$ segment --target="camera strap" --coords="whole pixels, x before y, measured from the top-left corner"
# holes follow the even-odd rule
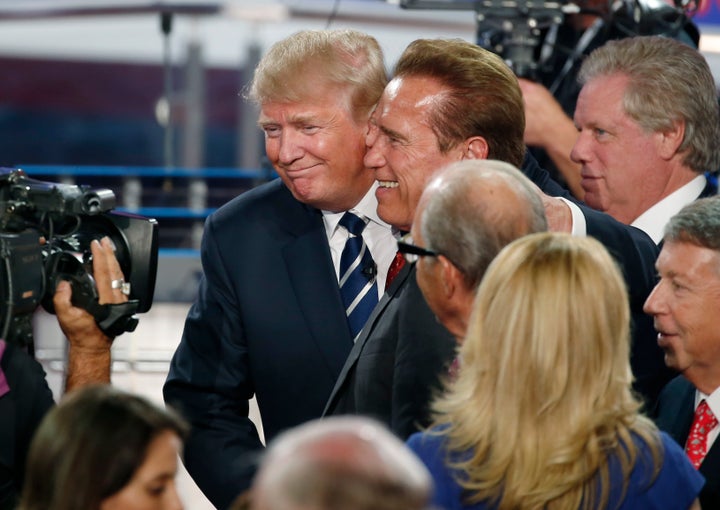
[[[582,56],[592,41],[600,31],[606,22],[600,17],[593,22],[591,26],[586,29],[578,41],[571,55],[568,56],[562,68],[548,90],[554,94],[557,90],[562,82],[576,63]],[[556,30],[554,36],[558,36]]]
[[[138,319],[134,315],[137,311],[139,304],[139,300],[135,299],[123,303],[107,304],[101,305],[94,301],[89,304],[87,311],[93,315],[98,326],[106,336],[113,338],[125,332],[130,332],[134,331],[138,323]]]

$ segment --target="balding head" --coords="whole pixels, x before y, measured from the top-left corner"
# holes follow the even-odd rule
[[[424,509],[429,501],[431,486],[429,474],[419,460],[394,436],[378,423],[363,417],[332,417],[326,419],[313,421],[293,429],[278,437],[268,450],[252,489],[253,508],[257,510],[293,510],[308,509],[319,510],[340,508],[349,510]]]
[[[479,283],[488,265],[503,247],[519,237],[547,229],[543,205],[538,191],[534,184],[512,165],[503,162],[490,160],[465,160],[449,166],[431,181],[423,194],[416,219],[426,248],[441,253],[451,260],[462,272],[468,287],[474,289]]]
[[[413,239],[415,244],[437,253],[439,257],[425,257],[417,264],[417,281],[430,307],[445,327],[459,339],[464,337],[468,317],[476,289],[488,266],[502,248],[514,240],[527,234],[547,230],[547,223],[539,191],[533,183],[512,165],[500,161],[471,159],[452,164],[441,171],[427,186],[420,200],[413,225]]]

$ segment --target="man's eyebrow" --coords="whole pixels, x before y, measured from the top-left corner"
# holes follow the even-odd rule
[[[398,132],[383,126],[379,126],[379,128],[383,133],[385,135],[388,137],[399,140],[400,141],[407,142],[408,138]]]
[[[317,116],[312,114],[299,114],[286,118],[288,124],[295,125],[310,123],[314,123],[318,122]],[[281,124],[281,122],[268,118],[260,118],[258,121],[258,125],[263,126]]]
[[[316,123],[318,119],[317,115],[309,114],[297,114],[299,115],[290,116],[287,121],[291,124],[295,124]]]

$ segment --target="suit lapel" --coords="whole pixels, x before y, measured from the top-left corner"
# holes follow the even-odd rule
[[[700,466],[699,471],[707,478],[717,478],[720,471],[720,440],[716,439],[709,451],[707,453]]]
[[[677,400],[677,407],[673,410],[674,416],[672,420],[669,420],[666,432],[671,435],[682,448],[685,448],[685,443],[689,434],[694,414],[694,406],[695,388],[690,382],[683,378],[682,383],[678,383],[676,396]]]
[[[304,316],[310,332],[333,374],[338,374],[352,346],[352,342],[340,295],[337,281],[320,212],[311,209],[308,220],[303,227],[295,230],[293,238],[283,247],[283,256],[296,301]]]
[[[387,307],[406,283],[413,272],[411,264],[405,264],[393,281],[376,306],[368,319],[344,364],[333,389],[323,412],[323,416],[327,415],[331,411],[340,395],[341,391],[347,380],[349,374],[352,370],[357,362],[363,349],[365,344],[373,331],[377,322],[384,312]]]
[[[699,198],[703,198],[710,197],[716,195],[718,191],[717,187],[708,176],[706,173],[706,184],[704,188],[698,197]]]

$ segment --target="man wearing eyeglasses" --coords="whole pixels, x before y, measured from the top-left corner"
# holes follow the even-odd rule
[[[601,240],[616,257],[625,272],[635,315],[634,363],[640,391],[651,401],[670,377],[656,343],[651,322],[642,312],[642,304],[652,288],[657,247],[647,236],[604,215],[550,196],[562,196],[564,191],[532,159],[525,159],[523,99],[516,78],[503,61],[496,55],[465,41],[417,40],[407,48],[397,63],[394,77],[386,88],[371,119],[364,165],[375,171],[379,217],[401,231],[410,231],[420,197],[427,183],[440,168],[463,159],[496,159],[519,167],[546,195],[542,197],[551,230],[591,235]],[[409,267],[400,274],[373,312],[350,353],[326,407],[325,414],[359,413],[372,416],[388,424],[397,435],[406,437],[429,421],[428,401],[454,358],[455,338],[439,324],[424,300],[415,280],[414,267]]]
[[[513,166],[496,160],[465,160],[449,165],[432,179],[421,196],[412,226],[412,244],[398,242],[399,247],[409,260],[415,260],[417,282],[429,306],[438,319],[460,343],[464,339],[476,291],[488,267],[497,254],[508,244],[525,235],[547,230],[547,223],[541,198],[532,182]]]

